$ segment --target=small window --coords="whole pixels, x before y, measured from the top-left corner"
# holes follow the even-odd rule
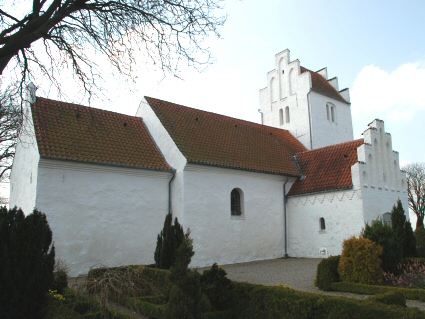
[[[290,119],[289,106],[286,106],[285,111],[286,123],[290,123]]]
[[[391,214],[392,213],[386,212],[388,213],[384,213],[383,216],[383,222],[388,225],[390,226],[392,225]]]
[[[280,109],[279,112],[279,121],[280,125],[283,125],[284,124],[283,109]]]
[[[231,215],[234,216],[241,216],[242,214],[243,195],[241,190],[236,188],[232,190],[231,195]]]
[[[325,220],[322,216],[320,219],[320,230],[324,230],[326,229]]]
[[[332,122],[336,123],[336,107],[332,103],[328,103],[327,102],[326,107],[327,120]]]

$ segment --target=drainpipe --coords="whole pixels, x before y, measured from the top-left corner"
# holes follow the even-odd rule
[[[287,221],[286,204],[287,200],[286,193],[286,185],[289,180],[290,179],[287,179],[284,184],[283,187],[283,203],[284,221],[284,227],[285,247],[284,245],[285,253],[284,258],[288,258],[289,257],[288,254],[287,235]]]
[[[169,182],[168,193],[168,213],[171,214],[172,214],[172,201],[171,184],[172,182],[175,177],[176,173],[176,172],[173,168],[172,173],[172,177]]]
[[[312,125],[311,112],[311,108],[310,95],[311,89],[308,93],[308,108],[309,126],[309,130],[310,146],[310,150],[313,150],[312,139]]]
[[[263,126],[263,113],[260,108],[259,110],[258,108],[258,111],[261,115],[261,123]]]

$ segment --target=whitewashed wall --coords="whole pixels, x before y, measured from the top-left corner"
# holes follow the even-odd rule
[[[100,264],[111,266],[134,264],[146,264],[153,263],[157,236],[162,228],[165,217],[168,212],[168,184],[172,173],[68,162],[41,159],[39,169],[36,207],[46,214],[53,234],[57,257],[65,260],[70,269],[69,276],[75,276],[87,273],[93,265]]]
[[[350,105],[317,93],[313,91],[309,93],[310,103],[311,119],[312,131],[313,149],[353,140],[353,129],[352,124],[351,109]],[[328,102],[332,103],[336,109],[336,121],[334,122],[328,120],[327,115],[326,105]]]
[[[256,173],[198,165],[189,164],[185,170],[184,196],[185,216],[185,229],[190,228],[194,244],[195,255],[190,266],[209,266],[213,263],[225,264],[282,257],[284,253],[283,186],[287,178],[283,176]],[[235,187],[243,190],[243,216],[231,216],[231,192]]]
[[[31,110],[27,104],[24,110],[25,114],[23,127],[16,150],[16,154],[14,158],[10,181],[10,192],[9,207],[12,208],[15,206],[22,209],[25,214],[29,214],[34,210],[36,199],[36,193],[38,170],[38,162],[40,158],[33,125]]]
[[[295,196],[289,198],[287,207],[289,215],[288,226],[288,235],[289,257],[303,257],[320,258],[327,257],[319,252],[321,248],[325,248],[328,256],[333,255],[337,255],[341,253],[343,240],[353,236],[358,236],[362,228],[364,227],[362,197],[361,191],[349,189],[344,191],[327,192],[301,196]],[[325,218],[326,230],[320,230],[320,218]]]

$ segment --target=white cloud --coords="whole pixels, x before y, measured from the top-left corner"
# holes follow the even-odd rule
[[[400,65],[396,70],[390,72],[386,71],[375,65],[365,66],[356,77],[351,94],[353,107],[353,117],[361,117],[402,120],[408,122],[412,121],[414,113],[419,110],[425,110],[425,92],[424,88],[425,78],[425,68],[419,63],[408,63]]]

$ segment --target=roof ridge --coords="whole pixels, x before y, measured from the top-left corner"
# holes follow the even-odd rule
[[[103,109],[85,105],[74,103],[55,100],[48,98],[36,96],[36,100],[39,99],[44,100],[50,102],[56,103],[62,106],[65,104],[67,106],[72,106],[89,109],[92,110],[102,112],[109,113],[117,115],[124,117],[128,117],[133,118],[140,119],[140,117],[132,115],[125,114],[113,111]],[[37,104],[36,102],[33,104]]]
[[[326,146],[318,148],[311,150],[309,150],[297,153],[298,154],[302,154],[307,153],[324,150],[326,149],[335,148],[340,146],[344,146],[344,144],[349,144],[354,143],[352,144],[358,143],[362,141],[363,141],[364,144],[364,140],[363,138],[359,138],[359,139],[339,143]]]
[[[180,104],[164,100],[161,99],[148,96],[144,97],[147,98],[167,103],[172,104],[176,106],[193,110],[197,112],[199,112],[211,114],[240,122],[243,122],[252,125],[258,126],[259,128],[266,129],[271,129],[277,131],[285,131],[290,133],[289,130],[288,130],[267,125],[249,121],[247,120],[241,119],[226,115],[210,111],[203,110],[192,107],[187,106]]]

